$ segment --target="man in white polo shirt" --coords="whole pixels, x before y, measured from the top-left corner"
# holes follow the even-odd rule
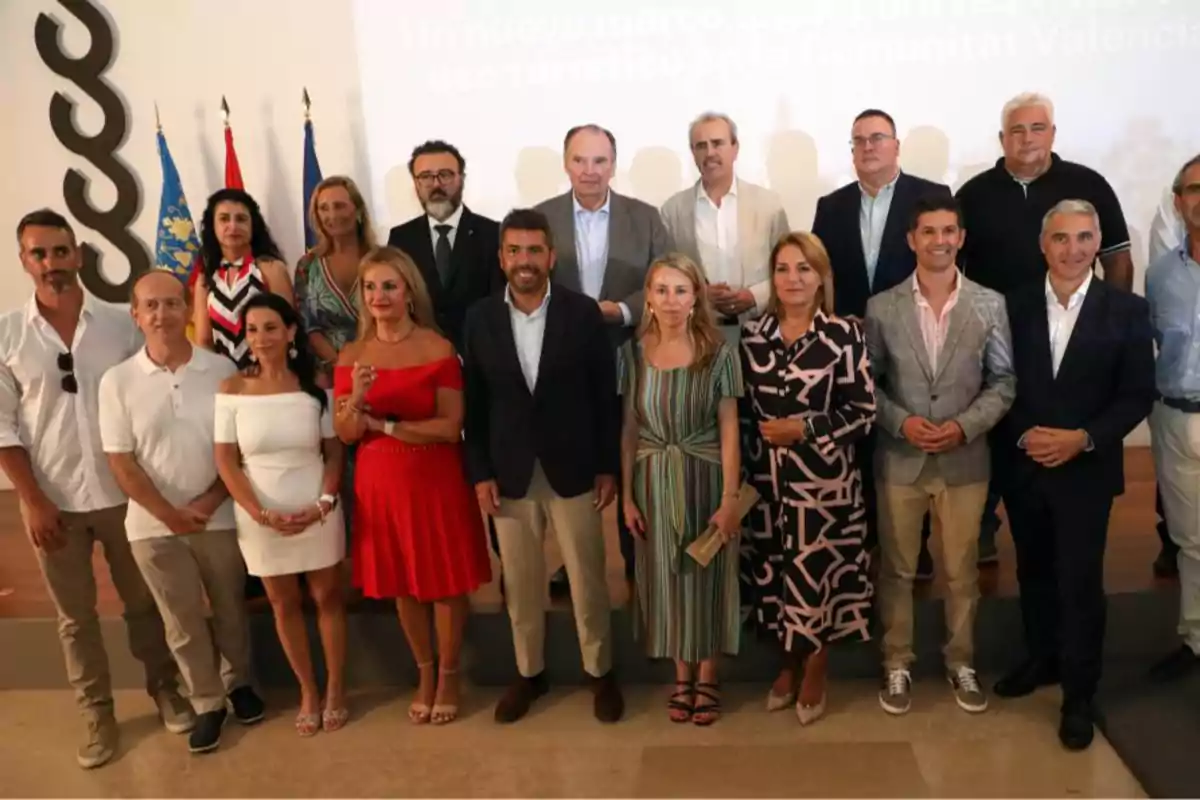
[[[140,277],[133,286],[130,310],[147,343],[144,348],[103,375],[99,389],[101,439],[114,476],[129,498],[126,528],[132,552],[165,623],[167,641],[175,657],[197,716],[188,747],[195,754],[217,749],[229,702],[239,723],[252,724],[264,718],[263,703],[250,685],[248,628],[243,595],[246,572],[238,545],[232,504],[214,466],[214,398],[221,382],[236,370],[231,361],[194,346],[187,340],[188,303],[183,283],[169,273],[154,270]],[[214,641],[223,662],[220,669],[214,656]],[[207,622],[211,605],[212,633]]]

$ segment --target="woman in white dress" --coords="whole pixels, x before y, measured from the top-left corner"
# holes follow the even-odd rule
[[[348,719],[343,689],[346,619],[338,566],[346,554],[342,513],[334,513],[342,471],[343,449],[333,432],[328,395],[316,385],[316,366],[296,312],[287,300],[269,292],[252,298],[241,313],[253,364],[244,373],[225,380],[216,399],[216,456],[219,474],[234,499],[239,543],[249,574],[263,578],[283,649],[300,684],[301,704],[295,727],[301,736],[340,729]],[[302,606],[299,576],[303,573],[315,603],[328,676],[323,708],[314,675]]]

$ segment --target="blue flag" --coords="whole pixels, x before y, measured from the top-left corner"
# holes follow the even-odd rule
[[[157,140],[162,172],[162,189],[155,247],[157,269],[167,270],[187,284],[200,260],[200,243],[175,164],[169,151],[165,137],[160,128],[157,134]]]
[[[303,182],[303,194],[302,213],[304,217],[305,247],[312,248],[316,241],[315,233],[310,226],[309,211],[312,194],[322,179],[321,169],[316,154],[312,123],[306,119],[304,125]]]

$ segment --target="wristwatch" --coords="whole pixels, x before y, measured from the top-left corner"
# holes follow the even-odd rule
[[[318,504],[328,503],[331,510],[337,507],[338,500],[337,496],[332,494],[322,494],[318,499]]]
[[[384,427],[384,431],[386,435],[390,437],[393,436],[394,431],[396,422],[392,420],[386,420]]]

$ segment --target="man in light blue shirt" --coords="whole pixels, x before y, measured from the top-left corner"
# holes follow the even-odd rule
[[[1161,398],[1151,414],[1152,447],[1163,508],[1170,536],[1179,549],[1177,559],[1180,586],[1180,634],[1184,643],[1153,668],[1150,676],[1161,681],[1173,680],[1200,669],[1200,460],[1195,443],[1200,419],[1200,217],[1200,154],[1183,165],[1172,186],[1176,208],[1186,228],[1182,244],[1157,258],[1146,273],[1146,297],[1149,302],[1159,350],[1155,377]]]
[[[615,348],[631,336],[643,317],[645,275],[650,264],[675,248],[657,209],[644,202],[612,191],[609,186],[614,173],[617,148],[614,134],[601,126],[589,124],[570,128],[564,139],[564,169],[570,180],[572,190],[542,202],[537,207],[549,220],[554,240],[559,243],[552,281],[595,300],[608,326],[609,338]],[[632,580],[634,564],[633,541],[618,513],[620,542],[627,576]],[[565,574],[560,570],[551,581],[557,594],[565,588]]]

